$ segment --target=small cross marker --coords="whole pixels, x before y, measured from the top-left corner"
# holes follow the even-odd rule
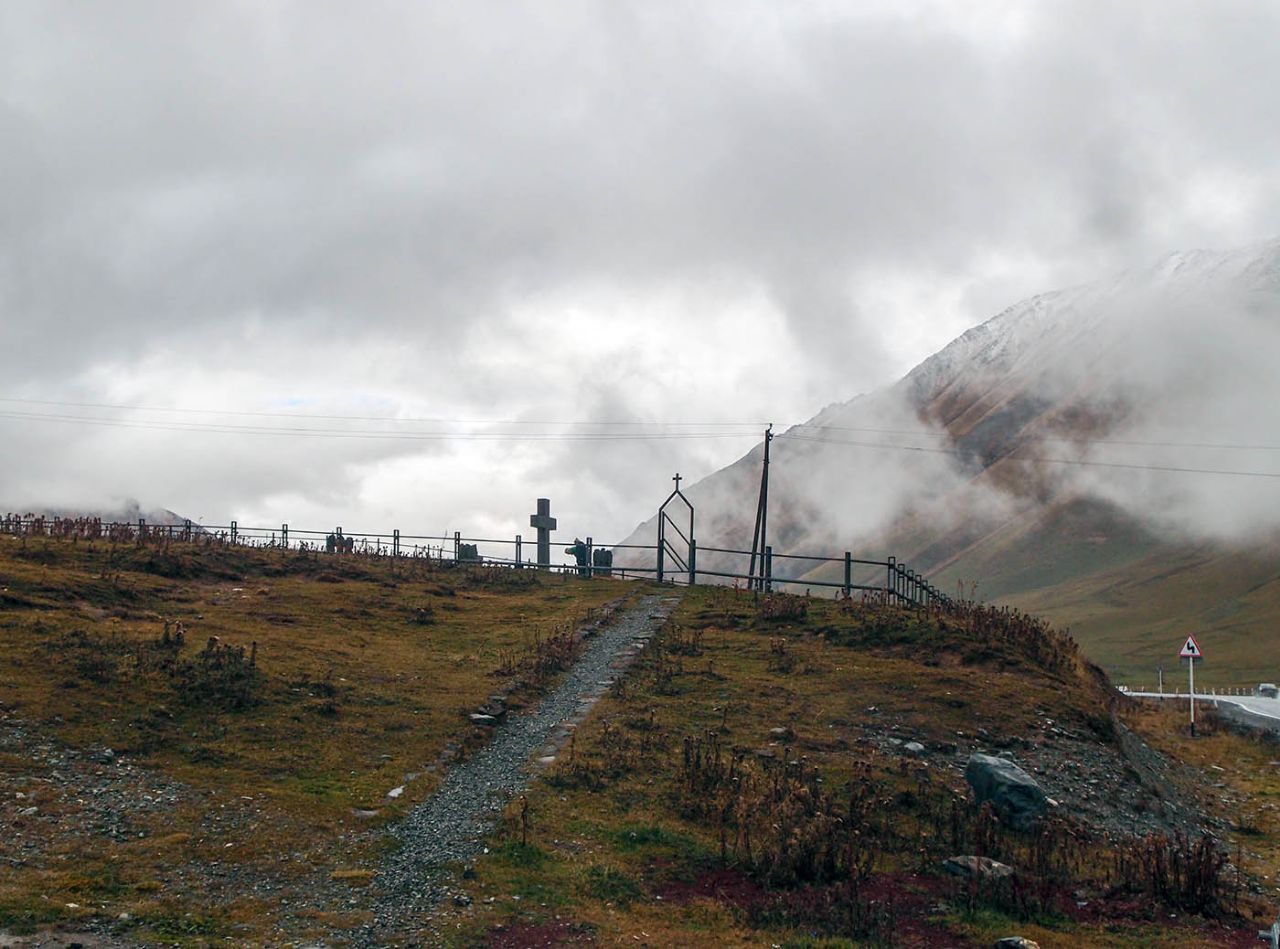
[[[679,491],[680,481],[682,480],[682,476],[678,473],[674,476],[673,480],[675,483],[676,490]]]

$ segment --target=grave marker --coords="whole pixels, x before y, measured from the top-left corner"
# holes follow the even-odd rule
[[[537,501],[537,513],[530,516],[530,526],[537,530],[537,563],[539,567],[547,569],[550,565],[550,532],[557,528],[557,521],[550,513],[550,499],[540,498]]]

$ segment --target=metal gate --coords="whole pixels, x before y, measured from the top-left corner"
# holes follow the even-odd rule
[[[690,585],[695,584],[696,570],[696,541],[694,535],[694,507],[680,489],[681,476],[677,473],[674,477],[675,489],[659,508],[656,575],[658,582],[663,582],[670,571],[673,582],[679,574],[685,574]],[[683,520],[683,512],[687,509],[687,534],[667,510],[675,504],[674,513]],[[668,557],[672,569],[668,570]]]

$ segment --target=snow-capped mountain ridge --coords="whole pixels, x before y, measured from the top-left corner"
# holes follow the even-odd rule
[[[884,532],[899,510],[918,510],[943,501],[955,486],[992,468],[993,495],[1048,499],[1067,487],[1059,469],[1035,469],[1020,461],[1042,438],[1077,438],[1078,451],[1095,454],[1089,443],[1163,413],[1160,425],[1182,428],[1203,442],[1216,424],[1208,400],[1259,382],[1257,372],[1233,369],[1234,351],[1257,362],[1270,351],[1280,356],[1280,322],[1267,314],[1280,311],[1280,241],[1276,239],[1227,252],[1194,251],[1177,253],[1100,281],[1034,295],[973,326],[892,385],[829,406],[789,432],[775,443],[771,523],[792,523],[798,544],[819,541],[857,546]],[[759,449],[690,488],[712,521],[734,536],[749,535],[754,500],[744,496],[758,479]],[[953,448],[960,462],[904,454],[906,433],[917,431],[923,439],[911,443]],[[835,448],[836,434],[821,435],[823,429],[879,433],[879,443]],[[1240,392],[1241,405],[1280,403],[1268,393]],[[844,484],[860,487],[854,517],[842,497]],[[1238,417],[1234,403],[1226,413]]]
[[[899,383],[917,405],[925,405],[963,373],[1011,374],[1036,369],[1034,353],[1084,344],[1131,295],[1152,292],[1182,294],[1216,288],[1244,294],[1280,294],[1280,238],[1225,253],[1203,250],[1172,253],[1150,266],[1131,269],[1109,279],[1036,295],[1011,306],[967,331],[910,371]]]

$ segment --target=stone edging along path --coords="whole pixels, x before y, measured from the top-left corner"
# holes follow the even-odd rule
[[[570,732],[647,643],[670,614],[679,599],[679,594],[646,594],[634,605],[618,612],[612,622],[588,641],[584,653],[534,708],[509,717],[495,728],[491,741],[466,760],[449,769],[436,793],[413,809],[393,830],[402,847],[387,859],[375,882],[382,894],[367,934],[415,928],[420,916],[435,907],[449,892],[449,865],[469,862],[481,853],[484,838],[511,799],[530,783],[536,769],[550,763]]]

